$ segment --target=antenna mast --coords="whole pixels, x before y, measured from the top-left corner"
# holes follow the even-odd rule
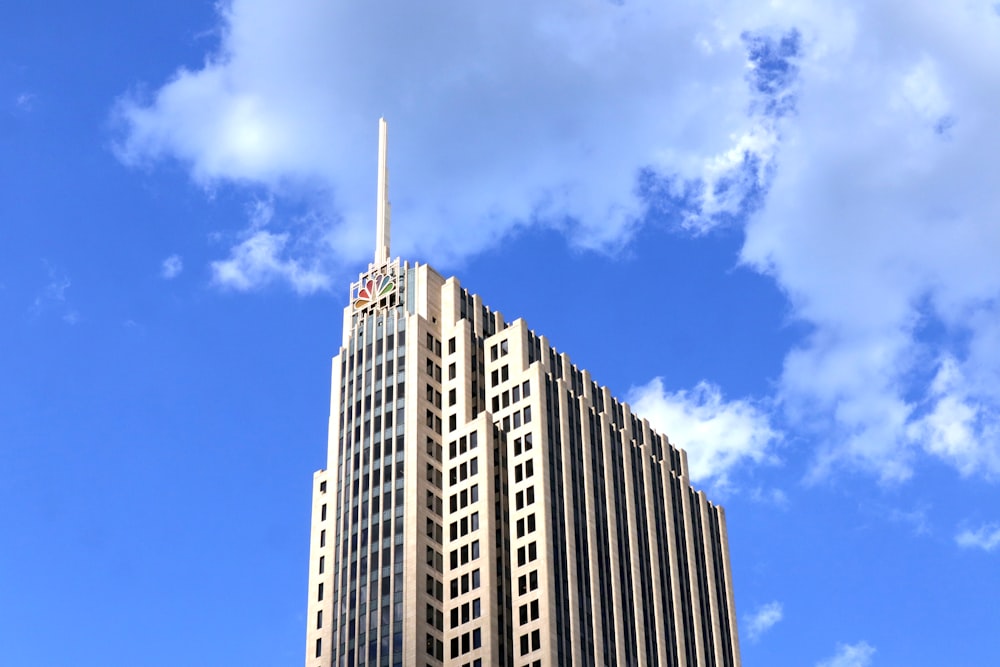
[[[377,193],[377,215],[376,244],[374,262],[376,266],[380,266],[389,260],[390,254],[390,217],[391,209],[388,196],[387,139],[387,122],[383,116],[379,121],[379,133]]]

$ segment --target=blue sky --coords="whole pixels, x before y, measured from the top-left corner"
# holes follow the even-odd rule
[[[76,665],[298,665],[303,651],[310,478],[324,464],[330,359],[337,351],[348,282],[366,266],[374,246],[376,118],[389,118],[393,253],[454,275],[508,317],[525,320],[688,450],[696,483],[726,505],[745,665],[840,667],[1000,664],[993,636],[1000,625],[1000,223],[995,157],[1000,153],[1000,4],[984,2],[507,2],[488,7],[456,2],[176,2],[154,7],[115,1],[30,3],[12,0],[0,12],[0,664],[34,667],[72,659]]]

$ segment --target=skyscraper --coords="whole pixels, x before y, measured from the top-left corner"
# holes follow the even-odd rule
[[[327,468],[314,474],[311,536],[306,666],[426,666],[672,665],[738,667],[740,662],[724,510],[690,485],[686,455],[520,319],[509,322],[452,278],[445,278],[426,265],[391,259],[386,124],[380,119],[376,246],[374,260],[354,284],[344,313],[342,346],[333,360]]]

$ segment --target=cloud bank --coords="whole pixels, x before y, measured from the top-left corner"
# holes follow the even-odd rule
[[[775,280],[810,333],[787,354],[773,401],[789,427],[819,443],[813,477],[844,466],[869,471],[888,483],[908,479],[920,455],[946,462],[963,475],[997,476],[1000,464],[1000,202],[992,175],[1000,141],[994,122],[1000,92],[1000,17],[991,3],[879,2],[609,2],[407,3],[385,0],[363,3],[233,1],[220,5],[220,41],[199,69],[182,69],[151,94],[125,94],[116,106],[119,156],[130,165],[176,158],[204,188],[231,182],[298,205],[305,214],[248,223],[212,268],[215,284],[242,291],[282,282],[303,293],[325,288],[338,268],[369,257],[374,200],[375,118],[384,113],[390,121],[393,211],[407,222],[393,229],[394,251],[448,266],[491,246],[521,227],[540,225],[560,229],[578,246],[611,249],[626,245],[640,226],[655,222],[696,237],[723,225],[738,225],[746,235],[739,261]],[[718,452],[696,462],[702,475],[731,460]],[[703,387],[673,398],[674,408],[700,394],[710,407],[712,392]],[[731,454],[754,461],[755,444]]]

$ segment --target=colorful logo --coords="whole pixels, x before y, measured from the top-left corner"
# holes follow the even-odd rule
[[[354,307],[359,308],[369,305],[372,301],[388,294],[394,289],[394,282],[391,276],[380,275],[372,279],[363,280],[358,290],[357,296],[354,302]]]

